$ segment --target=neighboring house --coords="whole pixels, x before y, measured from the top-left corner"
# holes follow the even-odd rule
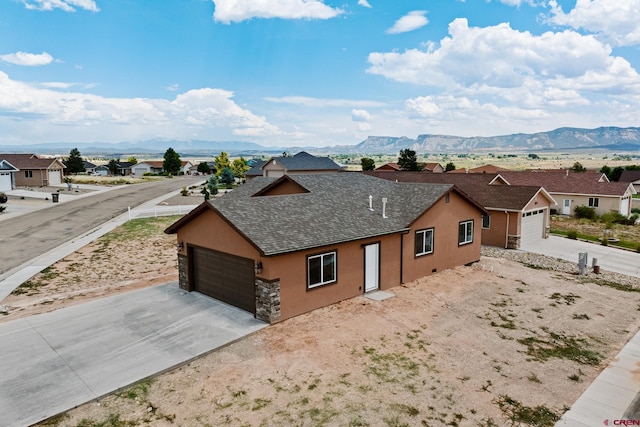
[[[91,162],[87,161],[83,161],[83,165],[87,174],[93,174],[97,171],[96,170],[97,165],[96,165]]]
[[[357,173],[323,174],[285,176],[278,178],[257,177],[222,197],[203,203],[164,231],[169,234],[177,234],[178,249],[179,284],[182,289],[201,292],[255,314],[258,319],[273,323],[371,291],[387,289],[445,269],[479,261],[482,215],[487,212],[453,185],[397,183]]]
[[[101,176],[107,176],[111,173],[110,172],[108,165],[100,165],[95,168],[95,173]]]
[[[619,178],[618,182],[626,182],[631,183],[634,187],[636,193],[640,192],[640,170],[624,170]]]
[[[131,174],[135,176],[142,176],[146,173],[160,174],[164,172],[164,161],[143,161],[145,162],[140,162],[131,166]],[[194,165],[189,161],[181,161],[181,165],[180,172],[186,175],[190,174],[190,168]]]
[[[138,163],[130,162],[116,162],[116,175],[127,176],[132,174],[132,168]]]
[[[331,159],[327,157],[317,157],[303,151],[293,156],[281,157],[273,157],[265,162],[258,161],[245,175],[248,180],[257,176],[272,177],[280,177],[284,175],[311,174],[340,172],[343,168]]]
[[[480,204],[487,210],[487,215],[483,216],[482,231],[482,244],[512,249],[517,249],[524,245],[532,243],[548,237],[550,226],[550,206],[555,205],[555,201],[544,188],[537,186],[510,186],[499,176],[488,174],[429,174],[403,171],[394,173],[373,171],[363,173],[397,182],[411,182],[453,184]]]
[[[447,172],[448,173],[460,174],[465,173],[476,173],[493,174],[500,173],[503,171],[509,171],[509,169],[504,168],[489,164],[471,168],[465,168],[457,169]]]
[[[63,171],[65,168],[64,164],[59,160],[54,158],[41,158],[33,154],[0,154],[0,160],[6,160],[14,167],[19,169],[19,173],[15,173],[15,177],[14,186],[39,187],[61,184],[63,181]]]
[[[422,171],[436,173],[444,173],[445,171],[441,164],[437,163],[424,163]],[[382,165],[376,168],[375,171],[400,171],[402,170],[398,163],[393,162],[389,162]]]
[[[574,172],[566,170],[557,172],[515,171],[502,171],[499,175],[511,185],[530,185],[541,186],[556,200],[556,204],[550,207],[557,213],[564,215],[573,215],[576,206],[584,206],[593,207],[598,216],[611,211],[618,212],[625,216],[629,216],[631,212],[631,198],[636,191],[630,182],[610,182],[604,174],[593,172]]]
[[[19,173],[19,169],[14,166],[8,161],[0,158],[0,192],[11,191],[15,186],[15,174]]]
[[[190,166],[189,169],[189,174],[192,175],[196,175],[200,173],[199,171],[198,173],[198,167],[201,162],[196,162]],[[209,168],[210,172],[210,174],[215,174],[217,171],[216,167],[216,163],[212,161],[208,161],[210,162],[205,162]]]

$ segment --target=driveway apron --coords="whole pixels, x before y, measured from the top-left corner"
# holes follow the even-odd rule
[[[176,282],[126,293],[22,319],[0,324],[0,412],[3,426],[27,426],[94,399],[185,362],[235,341],[268,325],[255,319],[252,314],[194,292],[190,293],[179,289]]]

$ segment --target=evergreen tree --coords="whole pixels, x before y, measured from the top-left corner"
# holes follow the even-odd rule
[[[586,167],[584,167],[581,163],[576,161],[570,169],[574,172],[586,172]]]
[[[445,172],[447,172],[455,170],[456,168],[455,164],[452,162],[450,162],[446,164],[445,168]]]
[[[138,162],[136,157],[132,156],[130,156],[127,160],[127,162],[133,164],[137,164]]]
[[[217,188],[218,183],[218,179],[216,175],[211,175],[207,181],[206,185],[206,189],[207,189],[209,194],[214,195],[214,196],[218,194],[218,186]]]
[[[67,172],[70,174],[75,174],[87,171],[86,170],[81,155],[78,149],[74,147],[70,152],[69,156],[66,161],[63,162],[67,168]]]
[[[229,158],[227,153],[223,151],[224,152],[221,152],[219,156],[214,157],[214,160],[216,168],[216,172],[218,176],[222,176],[221,175],[225,169],[226,168],[230,168],[231,166]]]
[[[112,175],[116,175],[117,173],[119,159],[110,159],[109,163],[108,164],[109,171],[111,174]]]
[[[220,178],[220,182],[226,185],[228,189],[232,187],[230,186],[235,182],[235,178],[233,173],[229,167],[226,167],[222,172]]]
[[[605,165],[598,171],[601,173],[605,174],[609,180],[611,180],[612,170],[611,166]]]
[[[361,166],[363,171],[371,171],[375,169],[375,162],[372,158],[364,157],[362,158],[361,159]]]
[[[231,169],[235,177],[242,178],[246,177],[245,176],[245,172],[249,170],[249,167],[246,160],[242,157],[238,158],[240,159],[235,159],[231,165]]]
[[[402,149],[399,155],[398,162],[400,169],[408,171],[416,171],[420,170],[417,161],[416,151],[409,149]]]
[[[180,171],[181,165],[181,160],[179,154],[171,147],[167,149],[164,155],[163,168],[165,172],[174,175],[178,175]]]

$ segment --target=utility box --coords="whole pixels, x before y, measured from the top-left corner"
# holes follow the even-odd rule
[[[584,252],[585,253],[579,253],[578,267],[579,271],[579,275],[585,275],[586,273],[588,261],[588,253]]]

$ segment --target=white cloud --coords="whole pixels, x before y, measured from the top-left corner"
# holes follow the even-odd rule
[[[98,12],[100,10],[94,0],[21,0],[27,9],[50,11],[56,9],[60,9],[67,12],[75,12],[77,7],[79,8],[94,12]]]
[[[389,34],[396,34],[408,32],[418,29],[428,24],[429,22],[425,15],[426,15],[427,11],[418,10],[410,12],[396,21],[393,26],[386,31]]]
[[[179,88],[179,84],[175,83],[166,87],[166,90],[171,91],[177,91]]]
[[[82,92],[64,92],[36,87],[27,83],[11,80],[7,74],[0,72],[0,107],[2,123],[29,120],[32,125],[22,128],[23,132],[29,133],[44,129],[43,134],[49,138],[61,131],[60,138],[70,134],[79,135],[89,131],[92,138],[104,138],[97,135],[109,135],[117,140],[154,137],[159,133],[168,138],[182,138],[186,135],[215,133],[228,136],[237,135],[249,135],[259,137],[282,135],[281,131],[261,116],[239,106],[233,100],[233,92],[218,89],[206,88],[187,91],[176,96],[174,100],[135,98],[107,98]],[[49,87],[63,87],[58,82]]]
[[[299,96],[290,96],[286,97],[268,97],[264,99],[270,102],[286,104],[301,105],[309,107],[362,107],[360,108],[369,107],[380,107],[386,104],[377,101],[361,100],[335,99],[331,99],[315,98]]]
[[[38,66],[47,65],[51,63],[54,59],[49,53],[45,52],[38,54],[34,54],[20,51],[15,53],[0,55],[0,60],[10,63],[18,65],[27,66]]]
[[[358,0],[358,5],[369,8],[373,7],[368,3],[368,1],[367,0]]]
[[[214,21],[228,24],[232,22],[240,22],[254,18],[310,19],[328,19],[333,18],[343,13],[343,10],[328,6],[319,0],[212,0],[215,6],[214,15]]]
[[[550,0],[549,4],[552,15],[548,21],[553,24],[571,27],[575,29],[582,29],[599,35],[603,40],[616,46],[640,45],[640,0],[577,0],[574,8],[569,13],[565,13],[555,0]]]
[[[84,89],[90,89],[98,85],[92,83],[86,84],[88,83],[66,82],[44,82],[37,85],[42,88],[51,89],[69,89],[73,87],[80,87]]]
[[[357,122],[367,122],[371,120],[371,116],[368,111],[360,109],[353,109],[351,113],[352,119],[352,121]]]

